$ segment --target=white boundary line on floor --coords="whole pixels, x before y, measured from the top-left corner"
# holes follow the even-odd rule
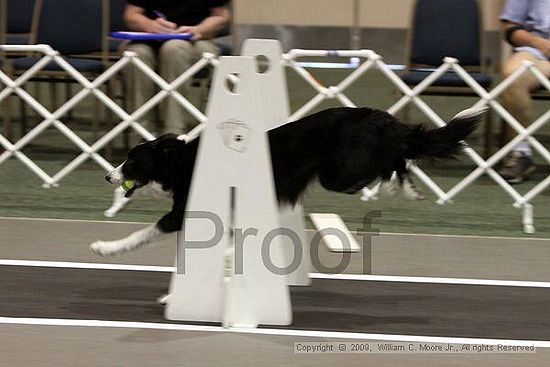
[[[508,240],[537,241],[550,241],[550,238],[536,237],[514,237],[492,236],[461,235],[432,234],[414,233],[380,232],[380,233],[373,234],[373,238],[377,235],[400,236],[420,236],[442,238],[451,238],[474,239]],[[141,225],[148,225],[153,223],[151,222],[131,222],[125,221],[103,220],[70,219],[54,218],[41,218],[19,217],[6,217],[0,216],[0,220],[17,220],[40,221],[71,222],[93,223],[106,224],[118,224]],[[306,229],[306,231],[314,231],[314,229]],[[352,233],[356,233],[356,231],[352,231]]]
[[[12,266],[35,267],[60,268],[77,269],[107,270],[128,271],[155,272],[170,272],[174,271],[175,267],[164,266],[142,265],[120,264],[98,263],[77,262],[59,261],[28,260],[22,260],[0,259],[0,266]]]
[[[545,288],[550,288],[550,282],[482,279],[453,278],[433,277],[402,276],[384,275],[354,274],[339,274],[309,273],[312,279],[342,280],[357,281],[368,281],[391,282],[414,283],[443,284],[462,285],[495,286],[520,287]],[[173,272],[176,268],[168,266],[134,265],[122,264],[95,263],[54,261],[30,260],[20,260],[0,259],[0,266],[46,267],[51,268],[85,269],[100,270],[132,271],[153,272]]]
[[[28,318],[0,317],[0,324],[50,326],[77,327],[94,327],[132,329],[169,330],[176,331],[201,332],[246,334],[296,337],[320,338],[328,340],[341,339],[372,341],[411,342],[436,343],[467,344],[502,345],[507,346],[533,346],[539,348],[550,348],[550,341],[530,340],[498,339],[423,336],[411,335],[381,334],[345,332],[286,329],[254,328],[224,328],[220,326],[193,325],[183,324],[137,322],[117,321],[109,321],[73,319]]]
[[[310,277],[314,279],[342,280],[361,281],[397,282],[410,283],[450,284],[457,285],[469,285],[492,286],[523,287],[546,288],[550,288],[550,282],[532,281],[497,280],[489,279],[448,278],[440,277],[399,276],[394,276],[362,274],[336,274],[314,273],[310,273]]]

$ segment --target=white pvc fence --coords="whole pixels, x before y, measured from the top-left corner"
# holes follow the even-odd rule
[[[0,134],[0,143],[6,150],[0,157],[0,165],[13,155],[44,181],[44,187],[58,186],[59,182],[86,160],[91,158],[107,171],[115,168],[101,156],[97,152],[130,126],[140,135],[146,139],[151,139],[155,137],[141,125],[137,121],[169,95],[174,98],[202,123],[206,122],[206,117],[195,106],[179,93],[176,89],[209,63],[216,66],[217,60],[212,54],[205,54],[203,58],[172,82],[168,83],[138,58],[135,53],[126,52],[123,57],[92,82],[75,69],[56,52],[47,45],[25,46],[5,46],[0,47],[5,52],[37,52],[43,54],[41,60],[14,81],[0,69],[0,82],[7,86],[0,93],[0,103],[11,94],[15,93],[45,119],[14,144]],[[62,117],[91,93],[94,95],[122,120],[111,130],[90,146],[68,127],[60,121]],[[79,83],[84,88],[52,113],[22,88],[23,84],[34,76],[45,66],[52,61],[56,63]],[[81,154],[53,176],[49,175],[24,154],[21,150],[51,125],[55,127],[81,150]],[[154,81],[161,90],[144,104],[129,114],[101,90],[102,86],[129,64],[133,64]]]
[[[114,167],[97,152],[126,129],[131,128],[146,139],[152,139],[153,135],[137,122],[143,116],[168,96],[173,97],[201,123],[184,138],[192,139],[204,128],[206,121],[204,114],[178,92],[177,88],[207,65],[217,66],[218,61],[213,54],[207,54],[173,82],[169,83],[164,80],[131,52],[124,53],[123,57],[93,81],[88,80],[47,45],[30,46],[0,46],[1,50],[8,52],[37,52],[43,54],[43,59],[14,81],[0,69],[0,82],[6,86],[0,93],[0,103],[14,92],[34,109],[44,120],[16,142],[12,143],[0,133],[0,144],[6,151],[0,155],[0,165],[13,155],[44,181],[44,187],[57,186],[61,180],[86,160],[91,158],[107,171]],[[453,71],[468,84],[480,98],[474,107],[490,106],[511,126],[518,132],[518,136],[485,161],[473,148],[467,147],[464,152],[478,167],[448,191],[444,190],[417,166],[410,164],[410,169],[438,198],[438,204],[450,203],[463,190],[485,173],[514,200],[514,207],[522,208],[524,232],[534,233],[532,208],[531,201],[550,185],[550,175],[522,196],[494,170],[493,166],[508,154],[519,141],[527,139],[531,145],[550,165],[550,152],[531,135],[550,120],[550,111],[546,112],[525,129],[498,101],[497,97],[517,79],[525,73],[531,72],[549,92],[550,82],[532,63],[526,62],[513,74],[490,91],[485,90],[461,67],[456,59],[445,58],[443,64],[413,89],[409,87],[387,66],[379,55],[370,50],[292,50],[282,56],[283,64],[293,69],[318,93],[290,116],[289,121],[297,120],[309,113],[322,102],[329,99],[336,99],[344,106],[357,107],[344,93],[349,86],[371,69],[379,69],[401,92],[404,96],[387,110],[393,115],[412,102],[437,126],[442,126],[446,123],[418,96],[447,71]],[[51,61],[56,62],[84,88],[52,113],[21,87]],[[59,119],[83,100],[88,94],[93,94],[120,119],[119,123],[91,146],[86,143]],[[53,176],[49,175],[21,151],[27,145],[52,124],[83,152]],[[129,64],[136,66],[159,86],[160,91],[131,114],[125,111],[101,90],[102,86]],[[323,86],[296,60],[302,57],[330,57],[360,58],[359,66],[336,86]],[[375,195],[375,191],[365,187],[364,196],[370,199]]]
[[[413,103],[438,127],[446,124],[437,113],[418,96],[447,71],[454,71],[481,98],[473,107],[491,106],[501,117],[519,133],[515,138],[486,160],[470,147],[465,148],[465,152],[478,167],[448,191],[446,192],[415,164],[409,164],[409,168],[438,198],[438,204],[451,203],[452,199],[484,173],[490,177],[508,194],[515,200],[514,206],[523,210],[523,226],[526,233],[534,233],[532,200],[550,185],[550,175],[530,190],[523,196],[509,184],[492,168],[511,151],[518,142],[527,139],[531,145],[550,164],[550,152],[539,142],[531,136],[550,119],[550,109],[525,129],[498,101],[497,97],[516,80],[527,72],[533,73],[546,90],[550,91],[550,81],[530,62],[526,62],[512,75],[503,81],[489,92],[482,87],[461,67],[456,59],[447,57],[441,66],[435,70],[413,89],[409,87],[383,62],[382,57],[370,50],[349,51],[305,50],[291,50],[284,58],[285,62],[301,76],[319,93],[292,115],[289,120],[293,120],[303,117],[323,101],[329,99],[338,99],[344,106],[357,107],[344,93],[350,85],[372,68],[378,68],[399,90],[404,96],[387,110],[390,114],[395,114],[409,103]],[[295,60],[301,57],[329,57],[327,56],[358,57],[364,60],[358,67],[336,86],[323,86]],[[364,188],[363,193],[366,198],[371,198],[377,193],[369,188]]]

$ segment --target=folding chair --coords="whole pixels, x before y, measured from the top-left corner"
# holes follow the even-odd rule
[[[0,0],[0,44],[6,44],[7,42],[7,0]]]
[[[6,44],[7,26],[7,0],[0,0],[0,44]],[[3,112],[2,119],[4,127],[4,133],[8,138],[11,138],[11,120],[9,114],[5,112],[8,111],[10,107],[9,102],[7,97],[1,104]],[[6,66],[5,56],[4,52],[0,51],[0,70],[5,68]],[[0,91],[5,87],[0,84]]]
[[[109,15],[109,28],[110,32],[117,31],[123,31],[128,30],[127,26],[123,18],[125,6],[126,6],[126,0],[110,0]],[[121,40],[109,39],[109,47],[108,47],[110,55],[116,55],[117,58],[120,54],[120,49],[122,42]]]
[[[1,6],[5,8],[6,21],[5,28],[5,37],[2,43],[14,45],[21,45],[28,44],[31,39],[31,33],[34,13],[37,0],[0,0],[5,4]]]
[[[68,2],[63,0],[43,0],[36,8],[37,19],[34,26],[32,43],[47,44],[64,56],[68,63],[84,75],[91,79],[96,77],[103,72],[107,63],[106,36],[108,27],[104,20],[104,9],[108,8],[109,0],[81,0]],[[31,81],[50,83],[53,110],[57,108],[55,83],[75,83],[73,79],[67,76],[63,69],[56,62],[51,62],[34,77]],[[13,73],[17,75],[27,70],[40,60],[41,56],[28,56],[14,59],[12,63]],[[89,58],[84,54],[95,53],[100,50],[101,55],[99,59]],[[97,135],[97,122],[95,118],[92,124],[94,135]],[[26,130],[26,125],[23,119],[22,128],[24,134]],[[98,109],[103,109],[103,104],[96,105]]]
[[[407,72],[400,77],[409,86],[414,87],[420,83],[437,68],[441,65],[444,57],[455,57],[460,63],[481,86],[487,89],[492,84],[493,76],[488,73],[488,59],[484,57],[484,42],[482,17],[477,0],[415,0],[408,36],[408,47],[406,56]],[[450,71],[446,73],[421,94],[425,95],[458,96],[476,96],[475,92],[454,72]],[[488,113],[486,122],[485,133],[484,155],[489,156],[492,145],[492,117]]]
[[[41,0],[0,0],[0,44],[19,45],[29,44],[32,38],[32,29],[33,21],[36,19],[35,14],[36,7]],[[4,112],[3,117],[6,137],[11,138],[12,136],[11,116],[6,112],[11,108],[9,104],[9,98],[4,101]],[[0,53],[0,65],[6,69],[9,67],[6,61],[6,56],[11,58],[25,55],[23,54],[9,53],[11,54]]]

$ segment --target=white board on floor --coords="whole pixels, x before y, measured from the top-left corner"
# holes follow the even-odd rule
[[[255,72],[255,60],[250,57],[220,57],[219,67],[215,68],[207,113],[208,123],[202,133],[182,231],[178,240],[178,269],[185,272],[173,274],[170,286],[170,296],[165,311],[166,318],[172,320],[221,322],[228,326],[240,326],[253,327],[259,324],[290,325],[292,316],[289,293],[286,276],[276,274],[267,267],[262,256],[262,243],[269,231],[279,227],[279,215],[276,200],[265,124],[266,114],[260,84]],[[226,268],[226,250],[236,243],[238,229],[244,235],[249,228],[254,235],[242,236],[242,258],[242,274],[233,274],[237,265],[231,267],[230,284],[224,283],[224,272]],[[220,240],[209,248],[192,248],[197,241],[206,241],[212,238],[216,231],[211,220],[190,218],[201,213],[215,213],[224,228]],[[284,259],[279,236],[271,239],[269,248],[269,260],[275,264],[283,263]],[[228,89],[228,77],[231,73],[240,78],[237,87],[233,92]]]
[[[243,44],[242,55],[254,57],[257,62],[257,71],[264,70],[257,75],[261,84],[264,100],[268,102],[264,106],[267,116],[266,122],[268,130],[285,124],[290,116],[290,111],[287,80],[282,59],[283,52],[281,43],[277,40],[267,39],[247,39]],[[301,205],[297,203],[294,207],[286,206],[280,207],[280,219],[281,227],[289,230],[296,235],[302,246],[301,260],[296,269],[288,275],[288,285],[307,285],[312,284],[308,274],[311,270],[310,245],[305,235],[304,211]],[[291,264],[295,255],[292,240],[288,237],[282,236],[281,241],[284,249],[285,259],[283,266]]]
[[[330,213],[311,213],[309,216],[318,232],[322,234],[325,230],[326,235],[322,237],[324,242],[331,252],[359,252],[361,248],[339,215]]]

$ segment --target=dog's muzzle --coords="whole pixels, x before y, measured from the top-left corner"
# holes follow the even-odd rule
[[[122,164],[117,167],[105,175],[105,179],[111,184],[116,185],[122,184],[123,181],[124,183],[124,177],[122,174]]]

